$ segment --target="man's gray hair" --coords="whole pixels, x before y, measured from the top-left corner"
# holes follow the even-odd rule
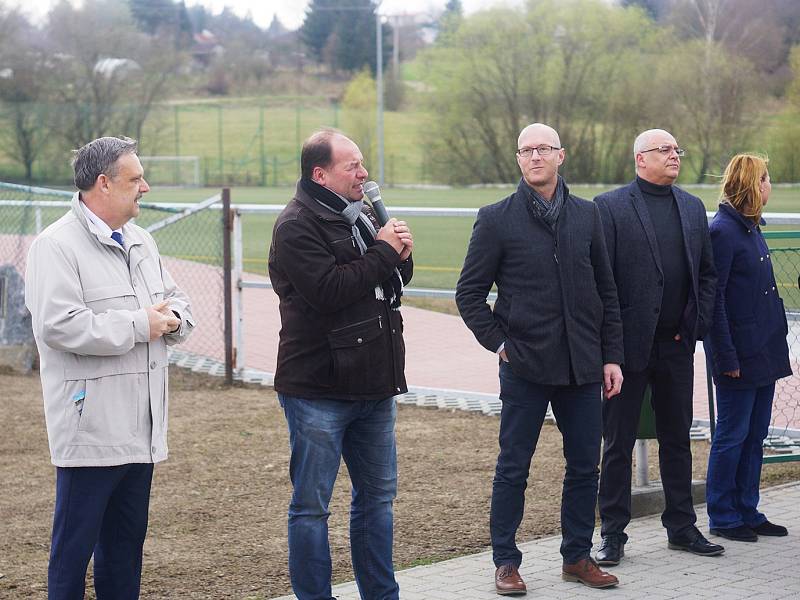
[[[101,173],[112,179],[118,172],[117,160],[124,154],[135,154],[137,150],[137,141],[127,137],[102,137],[89,142],[78,150],[74,150],[72,164],[74,172],[74,183],[79,190],[86,191],[92,188]]]
[[[669,132],[663,129],[650,129],[645,131],[644,131],[637,136],[634,142],[633,149],[634,160],[636,160],[636,155],[642,152],[650,143],[651,138],[656,135],[665,134],[671,137],[674,137]]]

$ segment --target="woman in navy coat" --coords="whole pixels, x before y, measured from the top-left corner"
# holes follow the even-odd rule
[[[771,188],[766,159],[754,155],[740,154],[733,158],[724,171],[720,207],[709,227],[718,279],[713,322],[704,344],[710,357],[717,394],[717,423],[709,459],[707,479],[707,506],[711,534],[737,541],[756,541],[759,535],[774,536],[788,535],[785,527],[771,523],[758,509],[763,441],[768,432],[776,380],[791,375],[787,342],[787,324],[783,302],[779,296],[768,247],[761,231],[763,207],[767,204]]]

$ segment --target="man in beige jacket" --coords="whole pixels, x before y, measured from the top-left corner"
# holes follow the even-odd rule
[[[25,295],[40,356],[45,413],[52,462],[56,467],[56,497],[48,580],[48,600],[75,600],[84,598],[86,569],[93,553],[95,588],[98,600],[132,600],[138,598],[143,544],[145,540],[153,464],[167,459],[167,344],[182,342],[194,326],[188,299],[179,289],[163,265],[154,239],[144,230],[128,221],[139,214],[139,200],[149,189],[132,139],[105,137],[93,141],[76,151],[73,164],[77,189],[69,212],[42,232],[33,243],[28,256]]]

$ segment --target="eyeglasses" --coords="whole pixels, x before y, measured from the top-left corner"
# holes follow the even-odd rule
[[[656,151],[663,155],[669,155],[673,151],[680,157],[685,155],[685,149],[667,144],[665,144],[658,147],[642,151],[639,153],[645,153],[649,152]]]
[[[548,145],[541,145],[532,148],[528,147],[522,148],[517,150],[516,154],[522,158],[528,159],[532,157],[534,151],[536,151],[539,155],[541,157],[547,156],[551,154],[553,150],[559,150],[562,148]]]

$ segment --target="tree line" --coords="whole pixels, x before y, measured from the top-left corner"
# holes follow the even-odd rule
[[[794,46],[800,39],[800,8],[796,2],[768,0],[754,4],[746,0],[671,0],[627,1],[615,6],[599,0],[531,0],[521,9],[494,9],[468,17],[424,55],[428,93],[425,102],[431,116],[426,139],[435,173],[440,180],[457,183],[512,181],[519,177],[514,154],[518,132],[528,123],[541,120],[557,128],[569,155],[563,171],[570,180],[585,182],[621,182],[632,177],[632,143],[637,133],[649,127],[670,129],[687,149],[685,160],[698,182],[713,180],[734,152],[753,149],[771,152],[773,170],[780,176],[796,177],[798,87],[800,56]]]
[[[460,0],[448,0],[443,12],[411,21],[385,19],[382,25],[387,109],[417,112],[425,120],[417,137],[425,150],[426,171],[434,181],[455,184],[510,182],[519,177],[514,157],[517,133],[531,121],[545,121],[558,129],[569,154],[563,173],[575,182],[620,182],[632,173],[632,141],[640,130],[655,126],[672,130],[686,150],[685,169],[697,181],[713,181],[731,154],[743,150],[767,151],[775,181],[800,181],[800,4],[795,0],[549,0],[528,0],[521,8],[496,8],[464,16]],[[356,117],[344,122],[369,155],[376,145],[374,120],[375,0],[311,0],[301,29],[289,32],[276,18],[266,30],[226,9],[218,15],[179,0],[87,0],[77,7],[66,1],[56,4],[42,24],[36,25],[0,2],[0,151],[21,167],[26,180],[49,178],[51,161],[63,165],[65,152],[99,136],[123,133],[139,139],[155,105],[177,98],[229,95],[298,97],[318,95],[339,103]],[[399,74],[404,63],[414,75],[407,85]]]

